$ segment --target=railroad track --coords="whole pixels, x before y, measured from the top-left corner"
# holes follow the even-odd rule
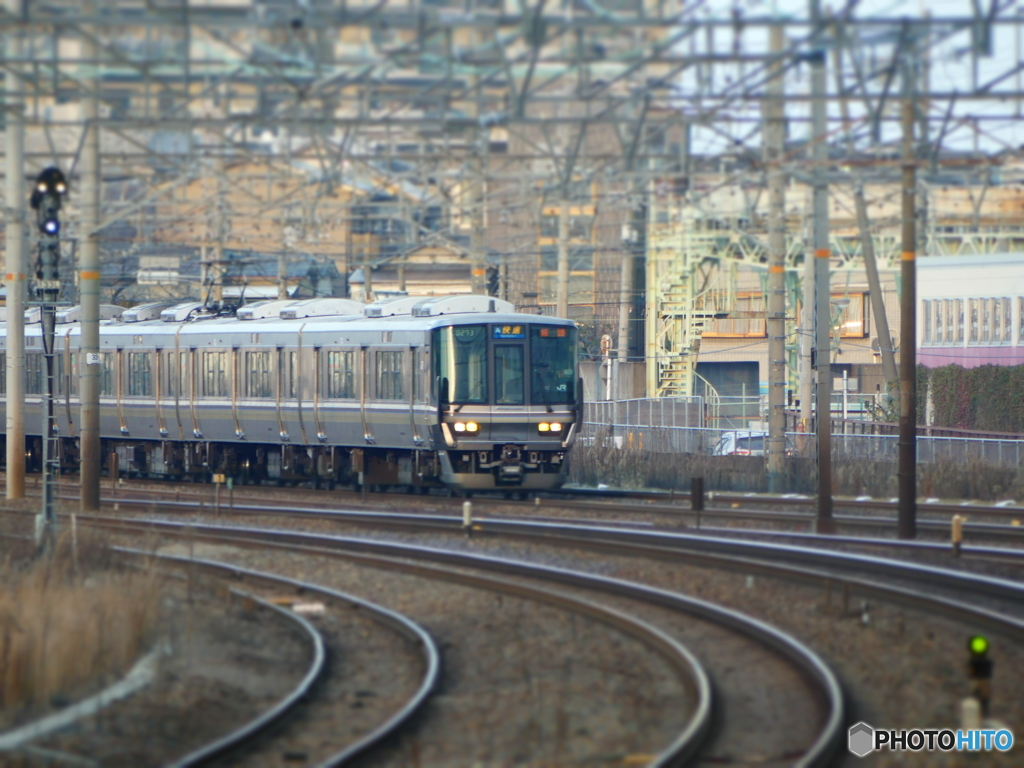
[[[402,513],[383,511],[366,504],[363,509],[342,509],[338,499],[323,499],[334,503],[335,508],[297,506],[295,501],[264,499],[258,504],[244,503],[241,496],[230,503],[215,504],[201,489],[193,494],[152,488],[145,491],[128,489],[104,496],[117,510],[172,514],[199,512],[209,515],[301,518],[369,525],[379,524],[397,528],[407,523],[415,531],[434,525],[444,531],[463,518],[426,511]],[[1006,546],[1007,541],[1016,542],[1024,532],[1024,527],[965,522],[965,539],[979,540],[996,539],[1002,546],[964,545],[959,549],[960,559],[952,558],[950,545],[932,541],[906,541],[858,536],[824,536],[778,529],[699,527],[700,534],[772,540],[787,540],[818,548],[849,547],[872,549],[895,555],[927,556],[942,559],[944,564],[961,566],[972,561],[994,561],[1011,566],[1024,566],[1024,550]],[[525,516],[510,516],[506,510],[507,502],[496,502],[492,505],[479,500],[473,504],[479,515],[494,523],[548,523],[552,525],[594,525],[593,515],[583,518],[563,518],[545,515],[545,506],[534,503],[525,505]],[[691,527],[695,513],[675,509],[661,512],[668,516],[668,525],[674,531]],[[657,523],[637,523],[626,520],[602,521],[597,526],[608,528],[658,530]],[[760,519],[765,513],[721,510],[721,519]],[[918,522],[938,534],[949,530],[946,524]],[[454,505],[441,498],[441,508],[461,511],[462,501]],[[804,517],[798,513],[776,513],[776,518]],[[643,507],[631,507],[637,515],[647,513]],[[891,526],[878,524],[885,531]]]
[[[617,525],[637,525],[636,521],[704,528],[708,522],[771,525],[782,531],[814,532],[816,499],[798,495],[741,494],[709,493],[706,507],[698,513],[691,509],[689,494],[641,491],[565,489],[546,493],[529,501],[481,497],[474,503],[502,508],[501,515],[517,510],[533,518],[563,519],[569,514],[602,519]],[[136,480],[103,489],[105,498],[130,502],[148,495],[154,499],[166,499],[172,492],[178,500],[200,495],[209,509],[220,510],[230,506],[272,506],[276,495],[281,506],[293,506],[297,498],[336,508],[408,507],[412,502],[456,510],[463,501],[440,496],[416,497],[394,493],[375,493],[368,496],[346,491],[313,491],[308,489],[243,486],[223,493],[202,484],[177,484],[164,481]],[[948,502],[932,499],[919,500],[917,527],[921,534],[932,539],[949,538],[952,514],[963,516],[963,538],[970,541],[1024,543],[1024,506],[1002,502],[994,503]],[[852,512],[833,516],[842,532],[896,533],[895,500],[836,497],[834,507]],[[77,498],[75,484],[64,482],[62,498],[72,501]],[[795,507],[795,511],[776,508]]]
[[[555,599],[575,601],[572,610],[602,611],[609,622],[608,609],[565,593],[564,588],[650,604],[663,611],[694,617],[717,626],[719,636],[723,628],[744,638],[744,654],[766,662],[765,647],[771,649],[775,664],[784,664],[792,670],[778,675],[790,679],[796,670],[814,704],[796,707],[796,711],[817,713],[819,725],[810,742],[784,750],[789,756],[776,764],[826,765],[842,739],[843,714],[842,691],[828,667],[809,649],[774,628],[718,606],[665,591],[594,575],[495,558],[426,548],[331,537],[302,538],[302,534],[261,529],[230,529],[178,522],[162,522],[81,516],[80,523],[120,531],[193,537],[197,541],[264,548],[271,547],[303,552],[304,556],[338,557],[379,568],[404,570],[425,578],[472,581],[479,587],[505,590],[551,602],[550,582],[557,583],[564,591]],[[710,686],[706,686],[684,728],[670,745],[652,758],[651,765],[670,765],[723,746],[704,744],[711,722]],[[612,620],[619,629],[646,638],[644,642],[664,653],[674,648],[677,670],[686,669],[692,688],[702,691],[697,659],[680,651],[677,642],[650,627],[642,631],[639,624],[623,624],[626,614],[621,612]],[[713,659],[711,677],[729,677],[720,668],[736,664],[735,636],[730,657]],[[757,724],[733,722],[717,726],[733,736]],[[727,699],[723,710],[750,710]],[[724,644],[720,636],[714,642],[704,642],[711,648]],[[723,684],[726,690],[736,685],[741,681],[735,680]],[[802,732],[794,722],[793,733]],[[524,579],[543,584],[524,584]]]
[[[379,744],[416,715],[437,685],[440,674],[440,654],[430,634],[407,617],[360,598],[307,582],[194,557],[184,557],[122,547],[113,549],[118,555],[138,561],[140,566],[184,571],[179,575],[191,598],[197,571],[210,577],[199,585],[206,590],[214,583],[228,585],[223,591],[249,605],[245,612],[260,611],[283,623],[308,649],[308,664],[289,691],[242,724],[181,756],[180,743],[195,743],[198,734],[185,732],[146,747],[124,745],[113,747],[112,755],[132,754],[148,762],[171,760],[163,764],[178,768],[212,764],[228,755],[233,766],[250,764],[254,755],[240,752],[246,746],[258,741],[260,754],[269,753],[323,767],[346,764]],[[403,675],[397,673],[403,663],[396,658],[378,659],[378,673],[366,670],[390,645],[381,635],[361,656],[354,644],[323,630],[324,618],[308,618],[280,606],[282,592],[296,594],[295,602],[319,599],[328,607],[327,622],[344,625],[349,632],[365,632],[368,624],[393,635],[420,658],[423,670],[410,697],[392,695],[360,718],[354,717],[349,704],[357,689],[378,686]],[[46,741],[74,722],[61,711],[0,738],[0,751],[20,753],[31,759],[99,765],[95,752],[106,754],[109,745],[97,744],[92,733],[76,744],[82,730],[61,735],[54,748]],[[132,706],[128,698],[117,716],[123,740],[133,732],[149,733],[145,720],[155,715],[146,703],[134,718],[125,709]],[[164,703],[159,716],[170,716],[174,705]],[[188,655],[193,652],[178,647],[173,653]],[[181,674],[177,664],[164,674]],[[199,732],[215,730],[217,724],[210,724]],[[166,753],[162,749],[176,749],[178,756]],[[259,674],[256,668],[246,670],[251,675]],[[204,675],[197,669],[190,676]],[[193,668],[186,661],[185,672]],[[238,589],[243,581],[248,589]],[[329,666],[328,655],[335,657]]]
[[[975,629],[986,628],[1018,644],[1024,637],[1024,624],[1019,616],[1024,592],[1019,584],[968,574],[852,554],[733,539],[657,529],[637,530],[577,523],[487,518],[473,520],[473,549],[489,541],[526,540],[564,548],[586,548],[610,554],[659,559],[707,566],[750,575],[760,575],[800,581],[827,592],[843,590],[845,604],[849,597],[863,597],[911,607],[932,615],[948,616]],[[380,532],[393,531],[458,537],[452,541],[466,541],[461,517],[450,515],[302,509],[291,508],[293,513],[335,524],[369,526]],[[891,551],[948,552],[948,546],[922,542],[829,537],[825,538],[840,545],[879,546]],[[234,529],[258,541],[265,535],[306,542],[302,546],[337,546],[335,538],[291,531],[262,532],[258,529]],[[166,504],[153,497],[135,500],[123,496],[116,501],[124,512],[133,506],[151,512],[155,510],[186,511],[186,502]],[[235,514],[285,517],[285,510],[275,505],[236,505]],[[1009,549],[991,548],[991,555],[1022,563],[1024,554]],[[794,540],[822,538],[790,533],[764,532],[765,537],[783,536]],[[361,549],[391,545],[359,539],[357,544],[345,545]],[[169,521],[135,522],[131,524],[159,528],[180,523]],[[964,546],[964,556],[983,556],[986,548]]]

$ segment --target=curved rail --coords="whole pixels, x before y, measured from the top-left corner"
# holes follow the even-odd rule
[[[371,564],[422,572],[422,567],[396,559],[409,558],[533,578],[614,594],[696,616],[742,633],[768,646],[792,662],[819,691],[827,709],[825,722],[814,742],[796,764],[800,768],[828,765],[843,738],[844,705],[841,686],[828,666],[815,652],[791,636],[767,624],[735,611],[690,597],[630,582],[557,568],[445,550],[385,542],[282,530],[200,525],[191,524],[188,535],[220,541],[232,540],[236,543],[279,546],[286,540],[305,547],[307,551],[336,556]],[[154,529],[174,534],[183,529],[181,524],[164,521],[134,521],[81,516],[80,520],[113,528]],[[681,751],[673,760],[685,759]]]
[[[340,765],[362,754],[394,732],[414,715],[427,700],[439,682],[441,668],[439,651],[435,642],[428,632],[416,622],[400,613],[359,597],[326,587],[282,576],[257,571],[226,563],[168,555],[160,555],[114,546],[113,551],[138,556],[154,556],[172,562],[226,571],[233,576],[285,585],[301,591],[319,594],[367,611],[371,619],[396,631],[411,641],[421,649],[425,668],[423,678],[415,694],[394,714],[373,730],[325,761],[320,765],[329,766]],[[286,611],[286,615],[305,621],[296,614]],[[239,741],[251,734],[245,734]]]
[[[306,674],[295,688],[273,706],[239,728],[171,763],[170,768],[184,768],[200,765],[234,747],[263,730],[288,712],[305,697],[323,672],[326,656],[321,635],[309,622],[300,616],[253,596],[233,589],[232,594],[245,595],[261,605],[274,611],[298,625],[311,638],[314,650],[313,659]],[[198,564],[217,565],[209,562],[194,561]]]

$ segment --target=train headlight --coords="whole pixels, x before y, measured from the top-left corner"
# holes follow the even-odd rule
[[[550,432],[561,432],[563,427],[562,423],[550,423]]]
[[[474,422],[467,422],[466,425],[466,431],[470,433],[475,433],[479,431],[479,425]]]
[[[465,423],[461,422],[455,422],[453,426],[455,432],[461,433],[466,431],[466,427]]]
[[[550,431],[551,427],[550,423],[538,423],[538,431],[542,433]]]

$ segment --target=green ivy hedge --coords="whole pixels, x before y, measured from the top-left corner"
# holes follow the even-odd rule
[[[928,369],[918,366],[918,424],[924,424],[925,393],[930,392],[933,404],[933,425],[963,429],[1008,432],[1024,432],[1024,366],[999,366],[987,365],[969,369],[956,365]]]

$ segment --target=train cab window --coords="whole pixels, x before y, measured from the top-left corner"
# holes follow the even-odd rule
[[[129,352],[128,357],[128,395],[132,397],[152,397],[151,361],[151,355],[147,352]]]
[[[228,364],[226,352],[203,352],[202,357],[202,367],[201,372],[202,380],[202,396],[209,397],[225,397],[229,396],[228,379]]]
[[[531,396],[533,404],[569,404],[576,401],[576,365],[577,353],[576,330],[565,326],[532,326],[531,337]]]
[[[327,356],[327,398],[350,399],[355,397],[354,351],[328,351]]]
[[[483,404],[488,402],[487,375],[487,325],[462,325],[442,328],[433,330],[434,375],[442,390],[439,394],[441,401],[457,404]],[[447,381],[447,392],[442,391]]]
[[[273,396],[271,374],[271,355],[269,351],[256,351],[254,352],[245,352],[245,397],[250,398],[269,398]]]
[[[376,391],[378,399],[387,400],[401,400],[404,396],[403,389],[402,360],[404,352],[400,351],[381,351],[376,353],[376,378],[377,386]]]
[[[495,371],[495,389],[496,403],[500,405],[523,405],[525,396],[524,381],[524,360],[523,347],[519,345],[496,345],[494,349]]]

